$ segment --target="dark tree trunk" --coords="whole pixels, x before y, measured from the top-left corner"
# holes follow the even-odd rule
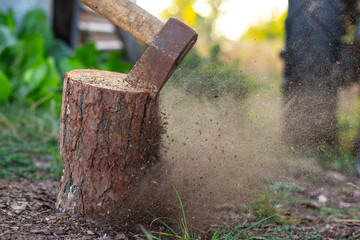
[[[60,123],[59,148],[64,167],[59,193],[57,199],[57,210],[89,216],[107,216],[114,215],[121,216],[121,211],[128,211],[126,204],[128,198],[147,169],[157,161],[161,131],[158,115],[158,107],[157,100],[150,97],[149,93],[132,89],[124,80],[126,74],[94,70],[77,70],[66,73],[64,82]]]

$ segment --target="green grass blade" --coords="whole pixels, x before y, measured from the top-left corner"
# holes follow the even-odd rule
[[[162,222],[161,218],[157,217],[154,215],[148,212],[146,212],[158,221],[169,230],[175,235],[178,235],[174,230],[163,221]],[[178,225],[180,224],[174,220],[170,218],[164,218],[162,219],[167,219],[174,222]]]
[[[217,240],[217,236],[219,235],[219,231],[216,231],[212,237],[211,240]]]
[[[187,237],[188,239],[190,238],[190,234],[189,233],[187,224],[186,217],[183,204],[179,194],[177,190],[173,184],[172,186],[176,194],[180,204],[183,218],[184,223],[184,227],[185,229],[182,228],[182,229],[184,233]]]
[[[278,230],[263,234],[255,236],[248,238],[246,238],[246,240],[255,239],[262,237],[268,236],[280,231],[282,231],[286,228],[284,227],[279,229]]]
[[[154,239],[152,235],[148,232],[145,230],[145,228],[141,226],[141,230],[143,231],[145,235],[148,240],[153,240]]]
[[[263,222],[267,220],[272,218],[280,213],[279,211],[278,213],[277,213],[273,215],[263,219],[253,224],[245,229],[238,234],[241,234],[253,228]]]

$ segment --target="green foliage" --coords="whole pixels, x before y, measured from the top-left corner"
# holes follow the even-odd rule
[[[215,45],[211,50],[211,55],[208,59],[199,57],[195,50],[191,51],[180,67],[175,73],[171,81],[174,84],[185,88],[187,92],[200,98],[204,97],[208,99],[213,99],[222,96],[226,96],[230,95],[235,97],[237,99],[243,99],[256,90],[258,86],[254,78],[244,74],[241,70],[238,62],[227,62],[221,61],[219,56],[221,51],[219,45]]]
[[[51,29],[47,26],[45,13],[41,10],[35,9],[27,13],[23,20],[22,27],[17,33],[13,11],[9,9],[8,13],[0,13],[0,133],[0,177],[34,177],[38,178],[43,177],[60,178],[62,167],[57,147],[58,137],[58,116],[60,108],[62,83],[63,74],[67,71],[80,68],[92,68],[126,72],[132,68],[131,64],[126,63],[122,53],[114,52],[103,53],[96,50],[94,44],[90,44],[79,47],[74,52],[63,42],[55,38]]]
[[[10,29],[2,25],[0,25],[0,52],[2,52],[5,48],[13,46],[16,44],[16,39]]]
[[[50,49],[54,47],[54,41],[55,41],[53,32],[51,30],[47,25],[47,19],[46,15],[44,11],[40,9],[34,9],[29,12],[24,16],[22,24],[23,24],[18,36],[21,40],[22,39],[28,36],[35,34],[41,37],[44,43],[45,49],[47,53],[48,53]]]
[[[16,25],[14,15],[14,11],[11,9],[9,9],[8,13],[1,13],[0,11],[0,25],[3,26],[7,27],[11,33],[15,33],[16,27]]]
[[[253,25],[252,24],[244,34],[243,37],[244,38],[260,40],[283,40],[284,38],[285,30],[285,26],[286,12],[284,12],[284,13],[280,15],[272,14],[272,17],[268,20],[261,20],[257,23]]]
[[[165,9],[162,14],[165,18],[172,17],[176,17],[186,22],[195,28],[198,32],[202,44],[199,48],[208,53],[209,57],[205,58],[201,56],[193,49],[184,60],[184,61],[174,74],[170,83],[185,88],[188,93],[200,98],[214,99],[226,95],[231,95],[238,99],[242,99],[246,97],[258,87],[254,77],[248,76],[241,72],[239,61],[234,60],[229,62],[223,61],[221,58],[222,53],[220,45],[220,39],[215,37],[213,33],[214,25],[217,19],[220,15],[220,7],[225,0],[217,0],[207,1],[208,6],[212,9],[208,16],[202,16],[194,11],[194,6],[197,0],[173,0],[169,8]]]
[[[131,70],[132,66],[133,65],[126,61],[125,57],[123,52],[100,52],[96,50],[94,43],[90,43],[79,47],[75,50],[75,54],[70,57],[61,59],[59,62],[59,67],[61,74],[74,69],[105,69],[109,71],[114,71],[118,72],[127,73]]]
[[[6,14],[1,14],[0,19],[6,19],[0,22],[4,25],[0,25],[0,35],[2,40],[0,46],[0,70],[4,74],[10,85],[7,92],[12,94],[8,94],[0,101],[3,103],[8,100],[15,102],[22,102],[27,101],[34,102],[47,97],[47,105],[53,99],[60,99],[56,95],[60,94],[60,76],[56,67],[55,59],[48,54],[49,49],[53,49],[57,40],[55,40],[51,31],[46,24],[46,16],[44,12],[40,10],[35,10],[31,11],[25,15],[22,25],[23,26],[17,34],[15,30],[15,21],[13,18],[13,13],[11,10]]]
[[[11,88],[9,80],[6,75],[2,72],[0,72],[0,87],[1,85],[0,92],[0,104],[3,103],[5,103],[8,98],[10,97],[11,93]]]
[[[122,53],[113,52],[107,53],[103,53],[96,50],[94,44],[90,44],[82,46],[76,49],[75,53],[63,42],[55,38],[51,29],[47,26],[46,15],[41,9],[35,9],[28,12],[24,17],[22,24],[22,28],[16,33],[16,29],[13,11],[9,9],[8,13],[0,13],[0,80],[1,86],[4,86],[1,90],[0,104],[7,101],[14,102],[42,102],[42,106],[48,106],[53,99],[57,104],[57,109],[60,109],[62,79],[65,72],[75,69],[86,68],[105,69],[111,71],[120,71],[125,73],[129,71],[132,66],[124,60]],[[123,65],[120,61],[124,61]]]
[[[264,195],[259,196],[259,200],[251,204],[250,209],[250,210],[255,216],[263,218],[268,218],[268,217],[276,215],[278,212],[278,211],[275,206],[278,202],[278,197],[274,195],[266,194],[262,194]]]

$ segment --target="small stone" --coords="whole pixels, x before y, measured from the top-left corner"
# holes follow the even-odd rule
[[[128,240],[128,239],[124,233],[117,233],[116,236],[117,239],[122,240]]]
[[[349,208],[353,205],[351,203],[347,203],[347,202],[340,201],[339,204],[339,208]]]
[[[327,203],[328,202],[328,198],[324,195],[322,194],[318,196],[318,202],[321,203]]]
[[[50,235],[51,233],[52,232],[48,229],[34,229],[36,230],[31,230],[30,232],[35,234],[39,234]]]
[[[63,228],[57,228],[59,229],[54,229],[53,232],[54,233],[57,235],[63,235],[65,232]]]
[[[88,229],[87,234],[92,235],[93,235],[95,234],[91,231],[89,230]]]
[[[27,203],[13,202],[15,203],[13,203],[10,205],[11,209],[17,212],[20,212],[26,209],[27,205]]]
[[[307,202],[302,204],[303,206],[307,208],[318,209],[321,207],[320,204],[314,201],[310,201],[312,202]]]
[[[250,212],[246,214],[245,217],[247,220],[251,220],[256,218],[256,216],[252,213]]]

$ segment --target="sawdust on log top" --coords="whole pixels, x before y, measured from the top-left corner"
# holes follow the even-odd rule
[[[122,91],[130,91],[141,92],[141,90],[135,89],[128,83],[125,80],[127,75],[122,73],[114,72],[99,70],[93,70],[89,69],[85,70],[81,69],[79,70],[74,70],[66,73],[67,77],[73,80],[79,81],[86,84],[107,89]]]

